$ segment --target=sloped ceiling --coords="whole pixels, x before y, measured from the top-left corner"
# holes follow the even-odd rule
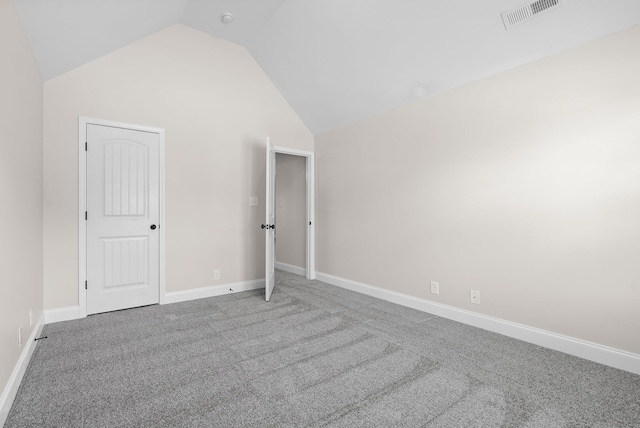
[[[562,6],[506,32],[499,14],[530,2],[518,0],[208,0],[15,0],[44,80],[50,79],[175,23],[181,23],[246,46],[257,61],[312,132],[317,135],[360,119],[414,101],[418,91],[427,96],[470,82],[640,24],[640,0],[562,0]],[[231,12],[235,18],[231,24],[222,23],[220,17],[224,12]]]

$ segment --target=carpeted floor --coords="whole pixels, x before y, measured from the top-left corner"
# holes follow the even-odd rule
[[[262,290],[160,306],[152,306],[92,316],[84,319],[47,325],[42,333],[49,337],[39,342],[4,427],[412,427],[640,427],[640,376],[621,371],[407,308],[279,271],[272,302],[264,302]]]

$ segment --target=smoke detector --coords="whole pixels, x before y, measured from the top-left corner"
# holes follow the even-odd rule
[[[234,18],[233,14],[227,12],[221,15],[221,20],[224,24],[228,24],[232,22],[234,19]]]
[[[546,13],[556,9],[562,5],[562,0],[539,0],[501,14],[504,26],[507,31],[513,27],[521,24],[531,19],[536,16]]]

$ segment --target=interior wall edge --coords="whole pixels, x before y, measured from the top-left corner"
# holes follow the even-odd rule
[[[447,305],[437,303],[416,297],[339,277],[324,273],[317,272],[317,280],[356,292],[462,323],[550,349],[561,352],[635,374],[640,375],[640,355],[585,341],[517,323],[484,315]]]
[[[45,314],[42,314],[34,326],[31,333],[6,385],[0,397],[0,426],[4,426],[7,417],[17,393],[24,375],[37,344],[35,339],[40,336],[45,323]]]

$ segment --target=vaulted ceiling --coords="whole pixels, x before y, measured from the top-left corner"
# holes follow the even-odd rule
[[[559,0],[560,5],[506,31],[500,13],[530,4],[533,0],[186,0],[15,0],[29,40],[45,81],[175,23],[181,23],[245,46],[314,134],[318,134],[413,101],[418,96],[429,96],[628,28],[640,24],[640,0]],[[234,21],[226,25],[220,19],[223,13],[233,13]]]

